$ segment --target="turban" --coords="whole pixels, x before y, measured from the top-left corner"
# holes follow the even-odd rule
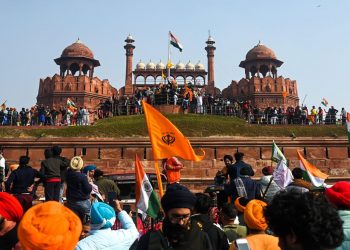
[[[114,224],[116,220],[116,215],[114,209],[109,205],[105,203],[101,202],[97,202],[92,205],[91,210],[91,229],[94,230],[102,229],[107,228],[111,228]]]
[[[83,166],[83,160],[80,156],[76,156],[72,158],[70,162],[70,168],[74,170],[81,170]]]
[[[9,166],[10,170],[11,171],[12,171],[16,170],[19,166],[19,164],[12,164]]]
[[[326,196],[329,201],[333,204],[340,207],[344,207],[350,209],[350,183],[345,181],[341,181],[334,184],[331,188],[327,188],[325,191]]]
[[[4,218],[10,221],[12,221],[19,222],[23,215],[23,209],[19,201],[13,196],[5,192],[0,192],[0,215]]]
[[[18,228],[18,238],[24,249],[29,250],[39,249],[44,250],[54,249],[59,250],[74,249],[78,241],[82,231],[82,225],[78,216],[68,208],[55,201],[49,201],[32,207],[26,212],[21,221]]]
[[[268,206],[265,202],[258,200],[255,199],[250,201],[247,205],[245,210],[244,211],[244,219],[248,228],[258,230],[263,230],[263,231],[267,229],[267,225],[266,220],[263,213],[264,207]]]
[[[173,208],[186,208],[193,209],[194,206],[196,201],[196,198],[193,193],[189,191],[186,187],[176,183],[169,185],[164,195],[161,200],[161,203],[164,210],[166,212]]]
[[[273,168],[270,166],[266,167],[265,166],[262,170],[262,173],[265,175],[272,175],[273,173]]]
[[[252,174],[252,172],[250,168],[246,166],[244,166],[240,171],[240,175],[246,175],[251,176],[255,174]]]
[[[234,202],[234,204],[236,208],[239,212],[244,213],[244,209],[245,210],[247,204],[250,200],[244,197],[238,197]]]
[[[94,165],[87,165],[89,166],[85,166],[83,170],[83,173],[87,174],[88,172],[96,169],[97,167]]]

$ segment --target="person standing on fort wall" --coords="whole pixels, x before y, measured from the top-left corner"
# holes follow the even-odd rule
[[[236,152],[234,156],[236,161],[235,163],[228,168],[228,173],[231,182],[238,177],[240,177],[240,173],[241,169],[245,167],[249,168],[249,176],[254,176],[254,172],[251,166],[243,161],[244,153],[238,152]]]
[[[223,158],[223,160],[225,165],[221,170],[216,173],[216,177],[214,179],[216,184],[219,185],[225,184],[227,182],[228,172],[228,171],[230,167],[233,163],[233,157],[230,155],[225,155]]]
[[[53,158],[58,159],[60,162],[60,175],[61,181],[60,186],[59,199],[62,204],[63,202],[63,197],[64,191],[66,184],[65,185],[66,180],[66,176],[67,170],[69,166],[70,162],[70,160],[65,157],[62,157],[61,155],[62,151],[61,147],[60,147],[56,145],[52,147]]]
[[[162,163],[163,169],[166,175],[168,184],[179,183],[180,181],[181,176],[180,174],[180,170],[183,169],[183,164],[175,157],[170,157],[172,158],[163,159]]]
[[[61,200],[60,199],[60,195],[61,177],[61,170],[63,170],[64,166],[61,159],[55,158],[53,157],[53,153],[51,148],[49,148],[44,150],[45,160],[41,161],[41,165],[40,172],[43,177],[44,186],[45,190],[45,200],[48,201],[52,200],[57,201]],[[62,163],[62,168],[61,166]]]

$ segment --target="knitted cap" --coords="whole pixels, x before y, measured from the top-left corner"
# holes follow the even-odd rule
[[[97,202],[92,205],[91,210],[91,228],[92,230],[96,230],[106,228],[111,228],[114,224],[116,219],[116,215],[114,210],[112,207],[105,203],[101,202]]]
[[[350,209],[350,183],[345,181],[340,181],[335,184],[330,188],[325,189],[325,194],[329,201],[333,204],[337,206],[342,206]]]
[[[80,156],[76,156],[72,158],[70,162],[70,168],[74,170],[81,170],[83,166],[83,160]]]
[[[196,201],[196,198],[193,193],[189,191],[186,187],[176,183],[169,185],[164,195],[161,200],[161,203],[164,210],[166,212],[173,208],[186,208],[193,209],[194,206]]]

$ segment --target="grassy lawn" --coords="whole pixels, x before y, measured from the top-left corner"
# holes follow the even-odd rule
[[[321,137],[346,136],[346,130],[345,126],[333,125],[315,125],[311,126],[291,125],[263,125],[247,124],[244,120],[231,117],[205,115],[185,114],[187,115],[180,114],[178,115],[166,115],[169,120],[182,131],[185,136],[192,137],[225,136],[245,136],[249,137],[266,136],[282,137],[294,135],[300,137]],[[97,121],[95,125],[91,126],[77,127],[79,126],[53,128],[39,127],[32,128],[28,127],[23,128],[19,127],[0,127],[0,136],[9,138],[30,137],[100,137],[108,138],[111,137],[115,138],[139,136],[148,136],[145,120],[143,115],[136,116],[122,116],[105,119]]]

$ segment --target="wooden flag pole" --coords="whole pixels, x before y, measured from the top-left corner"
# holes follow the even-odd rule
[[[262,199],[264,199],[271,184],[274,178],[274,176],[271,176],[270,180],[263,194]]]
[[[162,182],[160,173],[158,160],[155,160],[155,168],[157,179],[158,186],[160,197],[160,199],[163,195],[164,194]]]

